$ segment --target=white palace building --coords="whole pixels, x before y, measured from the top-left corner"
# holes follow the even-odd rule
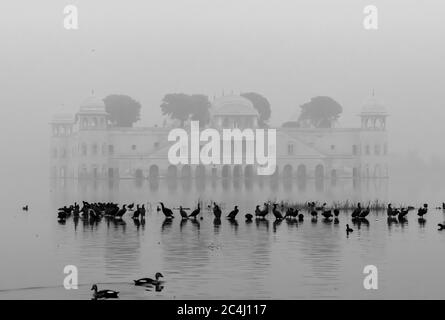
[[[199,177],[205,176],[217,178],[232,177],[248,177],[256,175],[255,165],[171,165],[167,157],[169,148],[174,142],[169,142],[167,138],[172,126],[156,127],[132,127],[126,128],[110,126],[107,117],[104,101],[92,95],[84,101],[75,115],[64,112],[55,114],[51,122],[51,138],[50,155],[51,177],[56,178],[122,179],[134,178],[139,179]],[[374,178],[388,178],[388,151],[386,125],[387,112],[384,106],[372,95],[365,102],[360,112],[361,126],[356,128],[276,128],[276,142],[277,168],[274,174],[281,177],[301,179]],[[226,95],[214,100],[210,111],[211,117],[209,127],[218,129],[225,128],[256,128],[258,121],[258,113],[249,100],[237,95]]]

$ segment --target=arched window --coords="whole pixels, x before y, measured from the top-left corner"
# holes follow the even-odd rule
[[[380,145],[376,144],[374,147],[374,151],[375,155],[380,155]]]
[[[81,154],[82,156],[86,156],[87,154],[87,147],[85,143],[84,142],[81,146]]]
[[[358,149],[357,145],[353,145],[352,147],[352,151],[353,155],[357,155],[358,153]]]
[[[293,143],[289,143],[288,146],[288,155],[294,155],[294,145]]]
[[[92,153],[93,155],[97,155],[98,153],[98,146],[97,144],[93,144],[92,147]]]

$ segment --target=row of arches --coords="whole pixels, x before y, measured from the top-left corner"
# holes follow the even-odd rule
[[[256,168],[252,165],[232,165],[223,165],[220,169],[220,171],[215,167],[208,169],[203,165],[197,165],[194,169],[189,165],[184,165],[180,167],[171,164],[167,169],[166,176],[168,178],[199,178],[211,176],[211,177],[232,178],[244,177],[247,178],[256,176]],[[277,165],[277,168],[272,176],[276,177],[304,179],[309,178],[307,166],[303,164],[298,165],[295,170],[292,165],[288,164],[283,167],[280,173],[280,169]],[[159,165],[154,164],[149,167],[148,174],[148,178],[157,178],[161,176]],[[321,179],[325,178],[325,168],[322,164],[318,164],[315,168],[313,177],[316,179]],[[134,178],[144,178],[144,171],[141,169],[136,169],[134,172]],[[336,178],[337,174],[336,170],[332,170],[331,174],[331,178]]]

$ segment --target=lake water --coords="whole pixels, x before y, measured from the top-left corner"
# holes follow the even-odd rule
[[[0,226],[0,299],[91,299],[91,285],[97,282],[99,289],[112,289],[120,291],[120,299],[304,299],[354,299],[419,298],[444,299],[445,233],[437,230],[437,223],[444,221],[445,215],[441,210],[433,209],[445,200],[445,191],[441,182],[423,182],[416,180],[372,180],[355,183],[351,180],[340,180],[333,186],[329,181],[319,185],[310,180],[303,185],[293,181],[279,181],[265,179],[250,181],[241,180],[173,181],[162,180],[153,182],[128,180],[114,181],[68,181],[26,180],[3,184],[2,219]],[[349,212],[341,212],[339,224],[327,223],[320,218],[314,224],[307,213],[303,223],[274,222],[272,217],[265,221],[245,222],[244,213],[253,213],[256,204],[261,204],[267,200],[314,201],[330,202],[347,200],[364,202],[378,199],[384,202],[390,201],[395,205],[402,203],[417,206],[427,202],[431,205],[425,223],[419,223],[416,212],[410,212],[407,223],[387,223],[386,212],[372,212],[367,219],[369,223],[353,224]],[[121,203],[145,203],[150,208],[144,225],[138,225],[126,214],[122,222],[104,219],[92,224],[87,221],[68,219],[65,224],[58,224],[57,207],[82,201],[113,201]],[[157,202],[162,201],[170,208],[180,205],[194,207],[198,199],[206,203],[213,200],[223,203],[223,212],[228,213],[236,203],[241,208],[236,224],[223,219],[220,225],[214,223],[213,214],[203,209],[202,220],[182,222],[177,216],[170,224],[156,208]],[[153,277],[158,270],[164,274],[165,287],[150,291],[132,285],[132,280],[142,277]],[[80,284],[78,290],[65,290],[63,285],[65,265],[74,265],[78,268]],[[378,269],[378,290],[365,290],[363,268],[367,265],[375,265]],[[355,230],[347,237],[345,231],[346,222]],[[23,204],[30,204],[28,213],[21,210]]]

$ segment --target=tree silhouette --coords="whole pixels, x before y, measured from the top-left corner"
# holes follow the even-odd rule
[[[263,96],[260,94],[254,92],[250,92],[248,93],[242,93],[241,96],[245,97],[251,101],[255,109],[258,111],[259,115],[259,125],[262,127],[266,126],[266,123],[269,119],[271,115],[271,109],[269,101]]]
[[[199,94],[188,95],[183,93],[170,93],[165,95],[162,101],[161,106],[162,114],[169,115],[172,119],[176,119],[180,121],[182,126],[184,126],[184,122],[189,119],[194,120],[201,121],[199,122],[206,125],[209,121],[210,117],[209,113],[210,103],[207,96]]]
[[[140,119],[140,111],[141,107],[140,103],[136,101],[132,98],[126,95],[112,94],[107,96],[104,100],[106,111],[110,114],[109,119],[114,126],[123,127],[132,127],[133,123]]]
[[[342,111],[342,106],[332,98],[325,96],[319,96],[311,98],[311,101],[301,105],[301,113],[298,119],[298,124],[308,124],[314,127],[319,128],[331,128],[334,121],[338,119]]]

